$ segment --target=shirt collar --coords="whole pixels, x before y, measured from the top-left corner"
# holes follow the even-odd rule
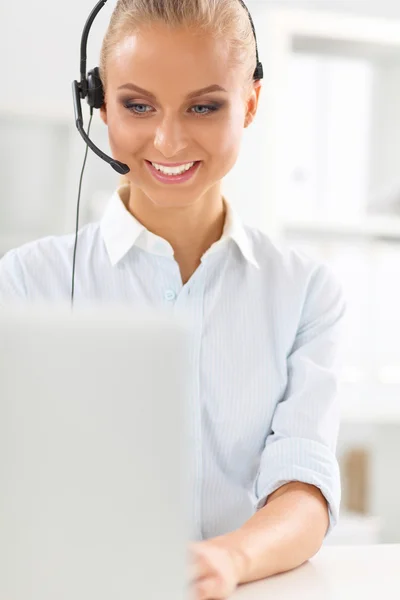
[[[169,242],[147,230],[126,208],[129,195],[130,184],[124,184],[116,189],[110,199],[100,225],[100,229],[112,266],[116,265],[134,245],[154,254],[164,256],[173,257],[173,249]],[[232,239],[237,245],[245,258],[259,269],[259,266],[254,256],[250,240],[238,215],[228,201],[223,197],[226,208],[226,215],[223,233],[220,239],[209,248],[202,258],[217,251],[228,239]]]

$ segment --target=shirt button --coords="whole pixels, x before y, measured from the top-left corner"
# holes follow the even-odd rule
[[[170,301],[174,300],[176,296],[175,292],[172,290],[166,290],[164,294],[164,296],[165,300]]]

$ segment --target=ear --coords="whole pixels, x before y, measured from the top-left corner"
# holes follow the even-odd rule
[[[107,125],[107,110],[106,103],[103,103],[103,104],[99,110],[100,110],[100,116],[104,123]]]
[[[253,83],[253,88],[247,101],[247,108],[245,122],[245,129],[251,124],[255,117],[257,110],[259,101],[259,97],[261,89],[261,80],[258,80]]]

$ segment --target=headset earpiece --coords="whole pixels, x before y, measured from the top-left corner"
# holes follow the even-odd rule
[[[127,174],[130,170],[129,166],[107,155],[96,146],[89,137],[90,122],[89,124],[88,133],[86,133],[83,126],[83,122],[81,102],[85,97],[90,108],[91,119],[93,115],[93,109],[100,109],[104,103],[104,90],[98,66],[86,73],[87,42],[90,29],[96,16],[103,6],[106,4],[107,0],[99,0],[89,16],[84,27],[81,38],[80,61],[80,81],[74,80],[72,83],[72,91],[74,108],[75,122],[77,128],[88,148],[90,147],[94,153],[110,165],[118,174],[123,175]],[[71,299],[71,305],[73,305],[74,299],[75,261],[78,236],[79,214],[79,208],[82,178],[86,160],[85,154],[78,194],[75,242],[73,257]],[[263,78],[263,69],[258,56],[258,51],[256,35],[254,25],[250,13],[243,0],[239,0],[248,14],[254,35],[256,48],[256,68],[253,77],[256,81]]]
[[[98,67],[96,67],[89,71],[87,75],[87,101],[90,107],[96,109],[100,109],[104,102],[104,91],[102,82],[100,76]]]
[[[262,79],[263,79],[263,68],[262,63],[258,61],[257,64],[253,77],[254,80],[256,81]]]

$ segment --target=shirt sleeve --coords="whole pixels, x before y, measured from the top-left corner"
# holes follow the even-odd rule
[[[18,254],[16,250],[9,250],[0,261],[0,305],[12,304],[27,298],[27,293],[22,266],[18,257]]]
[[[327,535],[337,523],[341,496],[340,476],[338,463],[335,454],[339,427],[340,413],[337,397],[337,388],[339,365],[339,352],[342,324],[345,307],[341,286],[326,265],[318,266],[309,280],[301,317],[295,340],[287,360],[288,380],[284,396],[278,404],[273,417],[271,434],[267,438],[256,482],[256,510],[264,506],[269,495],[287,482],[296,481],[312,484],[320,489],[328,503],[330,522]]]

